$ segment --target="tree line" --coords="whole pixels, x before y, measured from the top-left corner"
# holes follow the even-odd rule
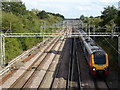
[[[96,30],[107,31],[111,31],[115,25],[117,29],[115,29],[119,31],[120,25],[120,12],[116,7],[112,5],[113,6],[108,6],[104,8],[105,9],[101,12],[101,16],[93,17],[94,16],[86,17],[83,15],[80,16],[80,19],[85,23],[90,23],[91,25],[95,25],[96,29]]]
[[[64,18],[64,16],[60,14],[57,13],[57,14],[44,11],[45,10],[40,11],[36,9],[32,9],[31,11],[26,9],[26,8],[25,4],[21,1],[22,2],[2,2],[2,32],[5,33],[38,33],[42,32],[40,27],[43,26],[43,22],[49,22],[45,24],[47,26],[45,31],[44,32],[48,33],[52,31],[54,31],[58,28],[51,29],[53,28],[49,27],[58,22],[61,22]],[[30,48],[31,48],[39,42],[42,41],[42,38],[35,37],[33,38],[24,37],[21,37],[17,38],[5,38],[5,53],[6,63],[8,62],[17,56],[24,51],[25,51]]]

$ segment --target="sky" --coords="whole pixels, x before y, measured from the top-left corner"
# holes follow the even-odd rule
[[[118,1],[120,0],[22,0],[25,4],[28,10],[35,9],[37,9],[41,11],[44,10],[48,12],[56,13],[60,13],[61,14],[66,18],[78,18],[82,15],[87,16],[99,16],[101,15],[101,11],[103,11],[105,7],[109,6],[108,5],[112,6],[113,4],[117,9],[118,7]]]

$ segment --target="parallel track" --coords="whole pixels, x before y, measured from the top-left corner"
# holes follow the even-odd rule
[[[67,39],[66,37],[65,42],[62,52],[63,52],[61,56],[60,57],[59,62],[56,68],[55,73],[53,77],[54,77],[51,85],[50,89],[59,88],[66,88],[66,85],[67,81],[66,83],[68,71],[68,63],[70,55],[69,53],[70,49],[70,45],[69,47],[70,43],[70,39],[68,37]]]
[[[106,90],[110,90],[110,89],[106,81],[104,80],[106,79],[101,79],[97,78],[93,80],[95,85],[95,89],[97,90],[101,90],[105,89]]]
[[[65,52],[65,47],[61,50],[64,52],[60,54],[62,55],[60,56],[58,64],[57,69],[55,73],[52,81],[50,86],[50,90],[52,90],[55,82],[53,81],[55,81],[55,77],[58,75],[59,69],[62,63],[62,59]]]
[[[53,75],[55,74],[55,69],[57,65],[59,62],[59,60],[60,56],[62,53],[63,52],[59,53],[59,51],[63,50],[62,49],[64,44],[63,40],[62,43],[60,43],[58,50],[58,52],[57,54],[60,54],[60,55],[56,55],[54,57],[50,65],[49,66],[49,67],[44,77],[43,78],[42,82],[40,83],[39,88],[51,88],[52,84],[52,83],[54,79]],[[62,40],[64,39],[60,39]]]
[[[28,80],[35,71],[37,69],[37,65],[38,66],[45,60],[43,60],[46,56],[47,58],[47,54],[49,58],[51,56],[49,55],[48,55],[50,50],[54,49],[54,48],[59,40],[60,40],[61,37],[57,37],[52,40],[51,41],[49,44],[50,45],[45,46],[45,49],[44,49],[41,51],[40,50],[41,54],[38,54],[37,57],[39,58],[34,58],[34,63],[32,59],[32,61],[33,63],[28,66],[31,66],[23,71],[26,71],[22,74],[17,76],[16,79],[15,79],[11,82],[15,82],[13,83],[10,82],[12,84],[6,84],[9,83],[10,79],[9,81],[9,78],[6,83],[5,81],[5,85],[4,82],[2,86],[4,88],[22,88],[20,87],[24,86],[25,82],[29,81]],[[49,52],[45,52],[43,51],[47,51]],[[16,75],[15,73],[14,77]],[[17,77],[20,76],[19,78]],[[43,52],[45,53],[41,53]],[[19,71],[21,71],[20,69]]]
[[[47,58],[50,57],[49,53],[48,54],[43,54],[44,56],[43,56],[43,59],[38,63],[37,61],[31,68],[29,71],[30,71],[24,74],[24,76],[23,76],[23,80],[22,80],[22,78],[18,80],[21,80],[21,83],[22,85],[20,85],[20,81],[18,81],[12,85],[11,88],[28,88],[29,87],[29,83],[31,83],[31,80],[33,80],[33,77],[37,76],[35,74],[40,72],[39,70],[41,70],[42,66],[45,66],[43,65],[47,61],[45,60]],[[56,46],[57,43],[60,38],[58,38],[55,40],[55,44],[54,45],[50,46],[49,50],[48,51],[50,51],[50,50],[54,49],[55,46]],[[27,79],[26,82],[24,81],[24,85],[23,85],[23,81],[25,76],[26,77],[27,76]],[[42,77],[44,77],[45,74],[47,70],[44,72],[44,70],[43,70],[44,75]],[[33,84],[33,88],[35,88]],[[41,81],[42,81],[42,78],[41,78]],[[42,56],[40,58],[42,58]],[[53,56],[52,58],[54,58]],[[50,64],[50,63],[49,63]],[[18,86],[17,86],[18,85]],[[20,86],[19,85],[20,85]],[[21,87],[22,86],[22,87]]]
[[[81,73],[80,68],[78,60],[78,56],[77,58],[78,54],[77,53],[76,40],[75,38],[72,38],[71,51],[71,58],[69,64],[69,70],[67,83],[66,87],[67,85],[67,89],[74,89],[81,90],[82,89],[81,84],[81,82],[80,71]]]

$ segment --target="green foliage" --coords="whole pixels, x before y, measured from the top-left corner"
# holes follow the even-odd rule
[[[102,12],[101,18],[102,20],[99,24],[100,26],[106,28],[106,31],[111,31],[112,30],[114,26],[118,25],[119,26],[118,22],[119,23],[118,19],[119,21],[120,19],[119,20],[120,17],[118,17],[118,12],[117,8],[116,8],[113,6],[109,6],[103,9],[105,10]]]
[[[11,12],[17,15],[25,15],[28,11],[26,9],[25,4],[24,4],[21,2],[2,2],[2,10],[6,12]]]
[[[21,43],[15,38],[6,38],[5,41],[6,45],[5,43],[5,57],[7,62],[14,58],[18,55],[23,51],[22,48]]]
[[[40,26],[42,26],[44,21],[49,22],[44,25],[51,26],[55,23],[59,22],[63,20],[63,16],[59,14],[50,13],[43,11],[40,12],[40,11],[34,9],[31,11],[26,10],[26,9],[25,5],[21,2],[3,2],[2,10],[3,8],[2,15],[2,32],[5,33],[40,33]],[[28,49],[33,47],[35,45],[41,41],[42,41],[42,38],[37,37],[31,38],[25,37],[23,38],[6,38],[5,41],[6,42],[5,46],[6,62],[7,62],[14,58],[24,51]],[[53,31],[52,30],[55,32],[55,28],[56,30],[57,28],[56,26],[54,29],[47,27],[45,31],[43,31],[48,33]]]
[[[104,12],[103,10],[101,17],[103,20],[102,25],[110,24],[115,21],[115,20],[117,17],[118,13],[117,9],[113,6],[109,6],[106,8],[104,8]]]
[[[118,45],[118,39],[116,38],[106,38],[102,37],[104,38],[97,38],[96,41],[106,52],[107,53],[108,53],[110,64],[110,68],[112,68],[116,70],[118,70],[119,69],[120,71],[120,68],[118,68],[118,51],[117,53]]]
[[[64,16],[58,13],[57,14],[48,12],[47,13],[53,16],[59,17],[63,19],[64,19]]]
[[[56,14],[55,15],[55,16],[60,17],[63,19],[64,19],[64,16],[58,13]]]
[[[81,15],[80,18],[80,20],[85,21],[85,19],[84,15]]]
[[[97,38],[96,42],[106,51],[109,55],[110,60],[116,60],[116,62],[118,58],[117,55],[118,55],[117,52],[117,44],[118,46],[117,42],[117,38],[108,38],[102,37],[104,38]],[[112,44],[111,45],[111,43],[112,43]],[[115,49],[116,49],[116,50],[115,51]]]
[[[95,25],[96,29],[96,31],[101,31],[106,32],[111,31],[114,27],[115,26],[117,25],[120,29],[120,12],[118,12],[118,10],[113,6],[109,6],[105,8],[104,9],[101,13],[102,13],[102,15],[97,17],[89,16],[91,17],[84,17],[84,15],[81,15],[80,19],[85,23],[90,23],[90,25]]]
[[[32,12],[37,13],[36,15],[40,18],[38,19],[44,19],[49,18],[49,15],[56,17],[58,17],[64,19],[64,16],[58,13],[57,14],[48,12],[45,12],[44,10],[40,12],[41,11],[36,10],[32,10]]]
[[[31,12],[37,15],[40,11],[36,9],[32,9]]]
[[[116,25],[120,27],[120,11],[118,11],[118,15],[116,19],[115,18]]]
[[[37,15],[39,18],[40,19],[50,18],[49,17],[49,15],[44,11],[42,11],[37,14]]]

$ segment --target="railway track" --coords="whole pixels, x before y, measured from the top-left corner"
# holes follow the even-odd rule
[[[15,80],[11,82],[8,80],[11,80],[15,78],[13,77],[12,79],[8,79],[7,83],[6,82],[1,85],[3,89],[4,88],[18,88],[22,87],[23,83],[24,85],[23,81],[26,82],[31,76],[35,71],[36,69],[37,71],[37,67],[36,66],[40,64],[38,63],[42,63],[42,59],[44,59],[46,57],[47,60],[49,57],[52,58],[51,61],[54,57],[54,55],[52,56],[48,55],[51,53],[47,52],[42,53],[44,54],[38,54],[36,59],[35,57],[36,60],[33,62],[32,62],[31,66],[30,66],[27,68],[22,68],[24,72],[20,72],[22,73],[20,77],[20,75],[17,76],[19,76],[16,80],[15,82]],[[51,44],[50,48],[49,46],[47,47],[46,48],[44,51],[49,51],[53,49],[57,50],[59,48],[54,48],[57,43],[60,39],[60,37],[55,39],[51,42],[50,46]],[[45,67],[43,67],[43,69],[49,67],[47,66]],[[12,84],[7,84],[9,83],[10,83]],[[46,56],[47,55],[49,56]],[[25,69],[27,70],[24,70]]]
[[[9,83],[14,77],[12,79],[8,79],[7,83],[3,83],[2,87],[5,88],[17,88],[21,89],[30,88],[47,88],[52,89],[57,87],[58,88],[64,88],[66,87],[66,78],[65,80],[63,79],[66,76],[67,79],[67,68],[65,64],[67,64],[70,56],[69,56],[68,52],[69,52],[71,48],[69,46],[69,42],[70,44],[71,40],[70,38],[66,38],[62,37],[63,38],[57,37],[59,38],[54,39],[49,48],[49,45],[44,51],[44,52],[37,56],[39,58],[35,58],[36,60],[27,68],[20,68],[22,69],[18,72],[21,73],[20,71],[22,71],[22,74],[19,75],[19,77],[17,76],[16,80],[12,81],[10,85]],[[62,78],[56,78],[60,75],[64,75],[62,76],[63,78],[61,79]],[[64,69],[66,69],[66,71],[62,70]],[[13,76],[15,76],[14,74]],[[64,85],[65,87],[63,87]],[[64,45],[65,44],[67,45]],[[62,74],[61,72],[62,71]]]
[[[23,77],[17,82],[12,85],[11,88],[38,88],[43,80],[47,73],[49,68],[50,68],[51,64],[55,57],[55,54],[53,54],[55,52],[52,52],[52,54],[50,54],[49,51],[53,50],[57,51],[61,45],[60,44],[58,40],[60,40],[60,38],[57,38],[54,44],[49,47],[49,49],[47,49],[48,52],[45,52],[33,66],[29,69],[27,73],[25,73]]]
[[[31,59],[31,62],[26,62],[25,67],[20,68],[20,70],[17,70],[19,75],[17,77],[17,74],[13,74],[14,77],[7,80],[2,86],[4,88],[17,88],[22,90],[23,89],[29,88],[40,89],[46,88],[51,90],[55,88],[60,89],[62,88],[63,89],[69,90],[73,89],[78,90],[86,90],[91,89],[98,90],[105,89],[110,90],[106,80],[96,79],[94,79],[90,76],[89,71],[89,67],[86,60],[85,59],[80,42],[81,41],[77,38],[67,37],[67,32],[69,33],[73,33],[75,32],[75,28],[72,28],[72,26],[68,29],[66,28],[66,33],[66,37],[58,37],[53,39],[49,45],[50,46],[45,46],[43,50],[37,53],[34,54],[36,54],[34,58],[33,58],[34,60]]]
[[[86,89],[84,90],[92,89],[97,90],[101,90],[105,89],[106,90],[110,90],[109,86],[108,85],[106,80],[104,79],[106,78],[98,77],[94,78],[90,75],[89,71],[89,67],[84,55],[83,50],[82,52],[82,49],[79,39],[77,39],[77,48],[80,48],[81,50],[79,50],[77,51],[80,56],[78,56],[80,65],[81,75],[80,73],[81,79],[81,86],[83,90]],[[81,56],[80,54],[81,52]]]
[[[69,64],[69,70],[67,84],[67,89],[75,89],[80,90],[81,88],[81,82],[80,73],[79,62],[78,61],[76,49],[77,49],[76,46],[76,39],[74,38],[72,38],[71,47],[71,58]]]
[[[59,47],[56,48],[58,48],[58,52],[54,52],[58,54],[56,55],[55,55],[50,65],[49,66],[48,70],[44,78],[43,79],[42,83],[39,85],[39,88],[50,88],[52,84],[52,82],[54,78],[55,77],[53,77],[55,73],[54,73],[57,65],[59,61],[60,55],[63,53],[59,51],[62,51],[64,43],[63,39],[62,38],[60,43],[59,41]],[[61,44],[61,42],[62,42],[62,43]]]
[[[70,43],[70,39],[68,38],[66,38],[64,46],[62,55],[61,56],[58,64],[55,71],[54,78],[53,80],[50,88],[52,89],[55,88],[66,88],[66,83],[68,71],[68,63],[69,57],[70,45],[69,47]]]
[[[45,45],[46,43],[47,42],[53,39],[48,38],[46,39],[42,42],[38,43],[37,46],[33,46],[33,48],[29,49],[21,54],[21,55],[18,56],[6,64],[7,66],[5,67],[1,70],[0,71],[0,78],[4,76],[8,73],[14,68],[14,69],[17,68],[18,70],[19,67],[14,65],[19,62],[21,62],[19,61],[26,59],[24,58],[29,58],[29,56],[33,56],[31,55],[38,53],[39,49],[40,51],[41,46]],[[8,64],[9,65],[7,65],[7,64]]]
[[[98,90],[104,90],[102,89],[110,90],[109,86],[108,85],[108,84],[104,78],[96,78],[95,80],[94,78],[95,89]]]

